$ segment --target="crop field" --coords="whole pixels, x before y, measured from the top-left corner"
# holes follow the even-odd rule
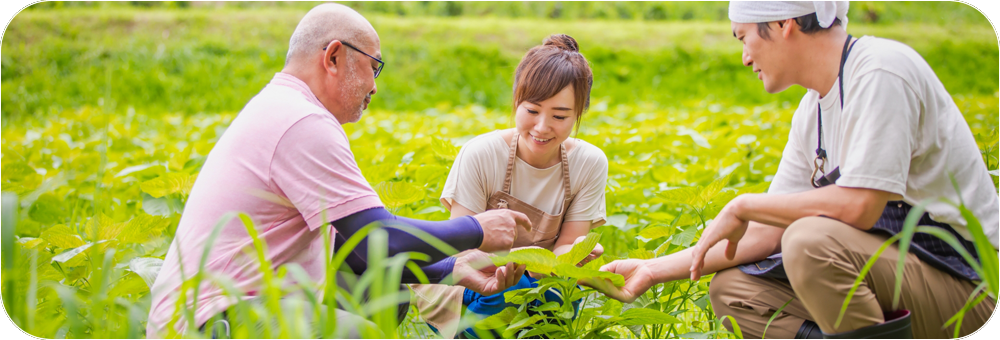
[[[389,210],[401,216],[444,221],[449,215],[438,199],[460,145],[479,134],[511,127],[511,78],[521,55],[551,33],[566,33],[576,38],[595,73],[591,110],[584,115],[577,137],[602,149],[608,157],[607,225],[595,229],[583,247],[599,241],[606,254],[578,271],[562,268],[551,254],[509,254],[531,259],[537,269],[556,273],[544,283],[580,306],[546,301],[541,290],[510,293],[516,306],[485,320],[469,320],[467,324],[492,329],[504,337],[603,338],[743,338],[723,328],[708,299],[709,276],[657,285],[635,302],[623,304],[590,289],[577,289],[575,280],[596,275],[593,270],[614,259],[658,257],[691,247],[707,224],[727,202],[742,193],[764,192],[778,165],[796,105],[806,90],[796,87],[779,94],[767,94],[751,70],[740,63],[741,44],[732,37],[724,3],[411,3],[353,3],[378,31],[386,64],[370,108],[358,123],[345,125],[358,164]],[[191,188],[209,152],[242,107],[282,68],[289,36],[300,18],[313,4],[194,4],[172,2],[148,5],[45,3],[19,13],[3,33],[2,57],[2,296],[7,315],[24,331],[43,338],[143,338],[150,305],[149,290],[173,236]],[[871,35],[907,42],[927,60],[963,112],[997,185],[1000,52],[992,25],[974,9],[960,3],[853,3],[848,33]],[[265,304],[241,304],[236,319],[265,325],[234,328],[236,337],[306,337],[340,335],[334,316],[317,329],[299,321],[316,306],[333,304],[371,319],[379,328],[363,331],[365,337],[435,338],[413,308],[399,327],[391,320],[398,297],[393,288],[407,257],[374,256],[367,281],[372,303],[326,283],[303,280],[301,268],[272,268],[264,261]],[[193,287],[207,282],[227,287],[227,279],[208,275],[184,280]],[[304,305],[290,307],[277,303],[281,296],[298,296]],[[331,274],[346,249],[329,249]],[[385,243],[383,230],[372,229],[369,244]],[[248,233],[260,231],[247,219]],[[194,329],[187,336],[207,336]]]

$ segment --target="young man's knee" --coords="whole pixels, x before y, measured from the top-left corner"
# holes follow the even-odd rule
[[[814,252],[832,247],[836,247],[837,242],[832,242],[842,235],[843,227],[850,227],[836,220],[824,217],[815,216],[802,218],[794,222],[788,226],[782,236],[781,245],[783,256],[786,260],[799,255],[805,255],[806,251]]]
[[[716,310],[727,307],[729,300],[732,300],[738,289],[742,284],[742,276],[746,275],[736,268],[729,268],[717,272],[711,281],[709,287],[709,295],[711,303]]]

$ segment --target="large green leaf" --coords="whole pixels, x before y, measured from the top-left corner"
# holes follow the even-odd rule
[[[601,278],[608,279],[616,286],[620,287],[624,285],[624,277],[619,274],[608,272],[585,268],[577,267],[575,265],[563,264],[559,264],[554,269],[554,273],[560,276],[578,279]]]
[[[85,243],[76,232],[64,225],[60,224],[47,229],[41,233],[40,237],[50,244],[58,248],[65,249],[70,249],[82,246]]]
[[[667,226],[654,226],[643,229],[644,230],[640,231],[639,236],[651,240],[662,237],[666,237],[672,235],[675,228]]]
[[[671,244],[682,246],[686,247],[692,243],[696,236],[697,230],[698,225],[691,225],[686,228],[680,233],[673,235],[671,240]]]
[[[554,254],[547,249],[533,247],[529,248],[524,248],[516,249],[505,255],[490,257],[495,266],[501,266],[510,262],[527,265],[526,270],[537,273],[548,274],[552,272],[554,267],[559,264]]]
[[[482,329],[499,329],[507,327],[518,313],[517,308],[515,307],[507,307],[499,313],[495,314],[477,322],[474,327]]]
[[[65,267],[73,267],[81,265],[86,258],[86,254],[85,251],[93,245],[89,243],[76,248],[70,249],[63,252],[58,255],[52,257],[51,261],[60,263]]]
[[[378,194],[383,203],[387,206],[393,208],[416,202],[424,198],[425,194],[423,189],[412,184],[404,182],[394,182],[382,182],[377,184],[374,189]]]
[[[155,198],[159,198],[170,194],[181,193],[185,195],[189,194],[195,182],[197,175],[191,175],[183,173],[169,173],[153,179],[145,181],[140,184],[140,189],[144,192]]]
[[[51,224],[60,222],[65,218],[66,212],[64,208],[65,202],[54,194],[46,193],[39,196],[32,204],[29,209],[28,216],[34,220],[46,224]]]
[[[594,249],[601,237],[601,233],[589,233],[584,240],[573,245],[570,251],[558,256],[557,260],[559,263],[575,265],[586,258]]]
[[[623,312],[620,316],[624,319],[618,323],[624,326],[653,324],[669,324],[682,323],[682,321],[663,312],[646,308],[633,308]]]

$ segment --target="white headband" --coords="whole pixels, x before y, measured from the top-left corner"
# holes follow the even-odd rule
[[[731,21],[738,23],[758,23],[784,20],[816,13],[820,26],[828,29],[833,23],[835,18],[840,19],[842,26],[846,28],[848,20],[847,16],[849,1],[731,1],[729,7],[729,17]]]

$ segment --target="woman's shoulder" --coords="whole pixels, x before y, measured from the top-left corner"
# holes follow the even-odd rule
[[[507,146],[502,139],[501,135],[504,130],[497,130],[478,135],[470,139],[461,146],[461,151],[462,157],[469,157],[479,159],[491,159],[497,157],[497,155],[506,155],[506,151]]]
[[[584,140],[575,138],[573,140],[574,144],[568,155],[569,160],[572,162],[576,160],[586,164],[602,165],[602,166],[607,167],[608,161],[606,154],[598,147]]]

